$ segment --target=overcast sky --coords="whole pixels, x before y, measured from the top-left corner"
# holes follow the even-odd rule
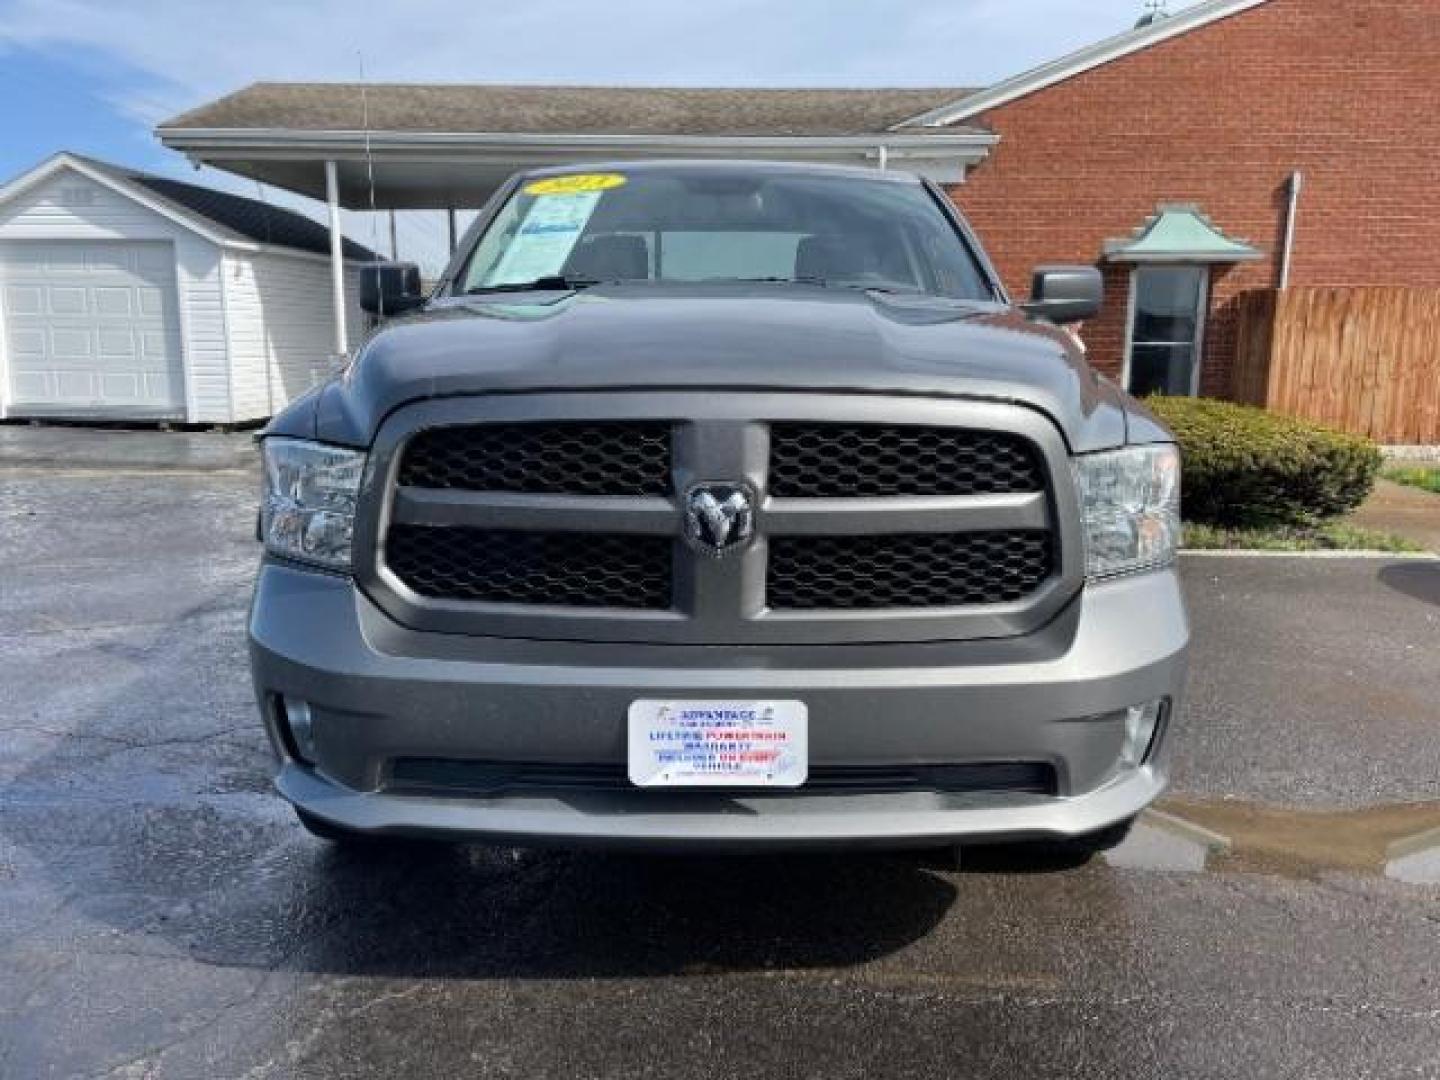
[[[0,101],[6,102],[0,137],[0,178],[7,179],[59,149],[70,149],[176,176],[196,176],[179,156],[158,146],[151,133],[156,122],[256,80],[353,80],[362,54],[370,80],[742,86],[969,86],[986,84],[1127,28],[1141,14],[1145,0],[515,0],[398,0],[392,3],[286,0],[0,0]],[[433,264],[444,241],[439,215],[406,214],[401,227],[401,254]],[[255,186],[206,170],[206,181],[254,195]],[[346,227],[363,243],[376,234],[370,223],[353,214]]]

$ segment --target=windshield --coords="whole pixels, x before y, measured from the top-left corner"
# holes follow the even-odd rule
[[[456,282],[459,293],[540,285],[553,288],[616,281],[676,282],[799,281],[838,287],[916,292],[965,299],[994,299],[966,242],[923,186],[854,176],[731,170],[699,166],[565,175],[534,180],[520,186],[491,223]]]

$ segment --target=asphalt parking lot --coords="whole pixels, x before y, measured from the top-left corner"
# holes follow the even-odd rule
[[[1208,850],[1197,832],[1156,819],[1110,860],[1068,867],[992,850],[949,872],[904,856],[671,858],[431,847],[342,856],[304,834],[268,787],[268,754],[252,709],[242,634],[253,566],[254,474],[247,437],[0,428],[0,1077],[763,1077],[1440,1077],[1440,856],[1440,716],[1440,561],[1187,558],[1183,566],[1198,644],[1170,814],[1230,838],[1229,850]]]

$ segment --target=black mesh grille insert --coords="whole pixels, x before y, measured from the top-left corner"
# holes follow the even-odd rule
[[[624,764],[472,761],[430,758],[399,758],[392,761],[387,790],[423,794],[466,794],[480,796],[568,791],[635,791]],[[1059,791],[1054,767],[1043,762],[985,762],[923,765],[812,767],[803,791],[845,793],[911,791],[937,791],[949,793],[1015,793],[1054,795]],[[672,798],[685,792],[672,789],[665,792],[646,792],[646,798]]]
[[[666,496],[671,490],[671,424],[661,421],[613,422],[513,423],[433,428],[420,432],[408,443],[399,472],[399,484],[418,487],[547,494],[631,496]]]
[[[391,571],[421,596],[458,601],[664,610],[671,606],[672,542],[664,537],[580,533],[499,531],[464,527],[436,527],[396,524],[389,531],[386,558]]]
[[[1036,447],[1024,437],[1005,433],[941,427],[782,422],[771,425],[770,493],[778,497],[863,497],[950,496],[1034,492],[1044,489],[1044,470]]]
[[[832,536],[776,537],[769,542],[768,604],[775,609],[872,609],[892,607],[933,607],[993,604],[1019,601],[1032,593],[1053,573],[1052,536],[1044,531],[1018,530],[1001,532],[836,537]]]

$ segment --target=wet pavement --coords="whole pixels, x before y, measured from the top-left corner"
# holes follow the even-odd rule
[[[303,834],[267,786],[268,753],[252,712],[242,629],[253,565],[254,479],[246,436],[158,435],[54,439],[0,429],[0,1077],[691,1077],[1440,1077],[1440,562],[1200,558],[1184,562],[1198,647],[1173,796],[1109,857],[1077,866],[1057,852],[968,851],[959,871],[904,856],[669,858],[421,846],[340,854]]]

